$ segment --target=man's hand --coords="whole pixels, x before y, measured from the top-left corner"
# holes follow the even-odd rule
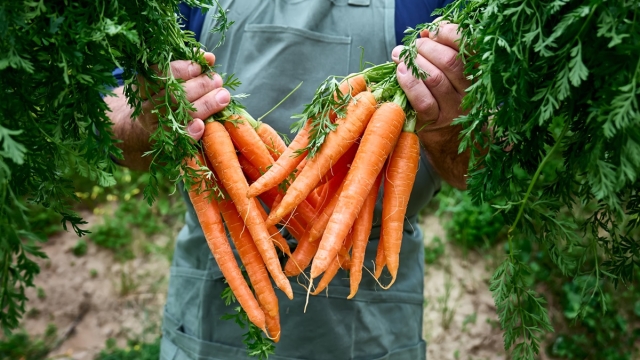
[[[457,25],[448,23],[441,23],[438,33],[425,31],[417,41],[418,54],[416,62],[429,76],[424,80],[415,79],[408,67],[398,58],[403,46],[396,47],[392,53],[392,59],[398,64],[397,73],[398,82],[405,92],[410,103],[417,113],[417,119],[416,130],[427,153],[431,163],[445,181],[458,188],[466,188],[465,176],[467,171],[469,158],[469,153],[458,154],[460,126],[449,126],[453,120],[464,113],[461,104],[466,89],[470,86],[470,82],[463,75],[464,65],[458,57],[458,45],[459,35],[457,31]]]
[[[141,80],[141,93],[144,100],[142,107],[142,114],[135,120],[130,117],[134,110],[128,106],[122,87],[114,90],[116,97],[106,97],[105,101],[111,109],[107,114],[113,122],[113,129],[115,137],[123,142],[118,144],[123,151],[124,157],[123,165],[138,170],[147,170],[152,159],[142,156],[145,152],[150,150],[149,137],[158,127],[158,118],[152,111],[159,98],[165,96],[163,92],[155,94]],[[212,78],[205,74],[201,74],[202,70],[200,66],[189,61],[172,61],[171,70],[175,78],[182,79],[188,101],[192,103],[196,111],[190,113],[193,119],[188,125],[187,130],[190,136],[197,142],[202,136],[204,131],[204,119],[224,109],[230,101],[230,93],[222,87],[222,78],[216,73]],[[213,53],[205,53],[205,58],[210,65],[214,65],[215,59]]]

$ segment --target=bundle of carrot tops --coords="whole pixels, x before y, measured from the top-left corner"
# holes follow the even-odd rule
[[[272,127],[255,119],[235,100],[223,111],[208,120],[201,143],[203,151],[187,162],[189,194],[210,249],[233,293],[251,321],[277,342],[280,336],[278,301],[270,280],[291,299],[293,295],[288,277],[302,275],[309,279],[308,292],[315,295],[324,290],[340,268],[350,271],[350,299],[355,296],[362,276],[365,252],[371,230],[374,210],[380,187],[384,188],[381,232],[374,270],[377,279],[386,265],[392,279],[384,288],[390,287],[396,279],[405,213],[417,171],[420,156],[419,141],[415,131],[415,116],[395,78],[395,63],[384,63],[340,79],[331,76],[322,83],[294,126],[298,133],[288,146]],[[293,253],[276,225],[284,226],[298,242]],[[250,282],[244,278],[225,231],[226,227]],[[282,269],[276,249],[282,251],[288,258]],[[310,278],[303,272],[310,266]],[[321,281],[314,287],[314,280],[319,277]]]

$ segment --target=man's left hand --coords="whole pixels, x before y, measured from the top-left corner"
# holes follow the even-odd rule
[[[461,103],[467,89],[471,83],[464,75],[464,64],[458,55],[459,49],[458,43],[459,39],[458,26],[447,22],[442,22],[437,32],[423,32],[416,43],[418,51],[416,64],[428,74],[427,78],[423,80],[417,79],[399,58],[402,46],[396,47],[392,53],[392,59],[398,64],[397,71],[398,82],[406,94],[409,102],[417,113],[417,119],[416,130],[433,166],[443,179],[455,187],[466,188],[465,177],[468,166],[469,154],[458,154],[460,126],[450,127],[453,120],[465,113],[461,107]]]

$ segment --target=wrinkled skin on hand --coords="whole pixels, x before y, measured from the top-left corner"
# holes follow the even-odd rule
[[[113,90],[117,96],[104,98],[111,110],[107,114],[113,122],[113,131],[116,138],[122,141],[119,145],[123,149],[124,159],[122,165],[139,170],[147,170],[151,159],[142,156],[146,151],[150,150],[149,137],[156,129],[158,125],[158,117],[151,112],[155,108],[154,100],[164,96],[163,90],[156,94],[147,87],[144,79],[139,79],[141,86],[140,92],[144,101],[142,105],[142,113],[135,120],[130,117],[133,111],[129,106],[123,92],[123,87]],[[222,79],[217,73],[212,76],[202,73],[201,65],[183,60],[170,62],[171,70],[175,78],[184,80],[183,86],[185,90],[188,101],[192,103],[196,110],[189,113],[193,119],[187,126],[187,132],[196,142],[201,138],[204,132],[204,119],[224,109],[230,103],[230,93],[222,87],[223,83]],[[204,57],[212,67],[215,62],[215,56],[211,53],[205,53]]]
[[[392,59],[398,64],[397,71],[398,82],[407,95],[408,100],[417,113],[416,130],[431,163],[443,179],[453,186],[461,189],[466,188],[465,178],[468,166],[469,152],[458,154],[459,136],[461,128],[457,126],[450,126],[454,119],[466,113],[461,107],[462,99],[471,83],[464,76],[464,64],[458,56],[459,48],[457,44],[459,38],[458,25],[442,22],[437,32],[424,31],[416,42],[418,50],[416,64],[430,76],[423,80],[414,77],[405,64],[398,59],[403,46],[396,47],[392,52]]]

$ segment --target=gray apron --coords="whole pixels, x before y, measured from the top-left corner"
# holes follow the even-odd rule
[[[291,115],[301,113],[304,106],[311,98],[317,86],[329,75],[345,75],[359,70],[362,46],[365,61],[380,63],[390,60],[390,52],[395,45],[394,24],[394,0],[228,0],[221,2],[234,24],[228,33],[225,45],[215,50],[218,73],[234,73],[243,83],[235,93],[247,93],[252,95],[241,101],[255,118],[261,116],[303,80],[301,88],[264,120],[281,133],[290,134]],[[277,289],[280,310],[281,338],[271,359],[370,359],[417,360],[426,358],[426,345],[422,338],[423,292],[423,235],[417,223],[417,213],[432,197],[440,186],[440,180],[423,156],[405,222],[399,272],[395,284],[388,290],[382,290],[365,270],[357,295],[351,300],[345,299],[349,293],[348,273],[341,270],[322,295],[310,297],[306,314],[304,310],[306,293],[295,279],[291,279],[295,299],[289,300]],[[189,209],[186,215],[186,224],[179,234],[170,274],[170,282],[164,315],[161,359],[249,359],[241,337],[245,331],[232,321],[219,319],[224,313],[233,313],[233,306],[225,306],[220,296],[226,287],[222,275],[209,250],[188,197],[183,193]],[[378,200],[365,265],[371,269],[379,239],[381,206]],[[200,42],[212,50],[219,38],[207,32],[214,24],[208,14]],[[380,277],[383,284],[389,283],[389,275],[387,271]]]

